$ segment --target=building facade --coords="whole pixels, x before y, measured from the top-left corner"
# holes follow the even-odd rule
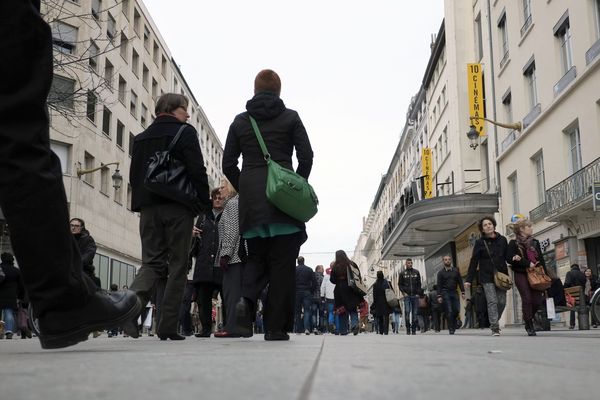
[[[64,0],[60,1],[42,1],[42,15],[52,28],[54,51],[55,75],[48,100],[51,120],[50,135],[52,149],[60,158],[71,217],[82,218],[98,246],[95,262],[96,272],[106,289],[112,282],[121,286],[130,284],[141,261],[141,247],[139,235],[139,215],[131,211],[131,187],[128,182],[133,138],[154,121],[155,102],[161,94],[171,92],[184,94],[190,99],[189,122],[197,129],[211,187],[218,186],[222,177],[221,168],[222,146],[202,108],[194,97],[181,72],[143,3],[131,0]],[[124,179],[120,188],[113,187],[112,176],[117,168]],[[10,246],[7,227],[0,243],[7,250]],[[98,168],[95,172],[81,173]]]

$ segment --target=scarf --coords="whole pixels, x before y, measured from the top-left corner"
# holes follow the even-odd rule
[[[592,294],[591,279],[592,278],[587,278],[586,280],[584,292],[587,297],[590,298]]]
[[[525,249],[526,256],[528,260],[532,263],[537,264],[539,260],[539,256],[538,252],[534,246],[533,237],[531,236],[527,236],[520,234],[517,237],[517,242],[522,249]]]

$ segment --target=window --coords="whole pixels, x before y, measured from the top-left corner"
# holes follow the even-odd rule
[[[568,14],[565,20],[564,16],[559,23],[560,24],[555,30],[555,35],[559,42],[560,45],[561,61],[563,75],[564,74],[569,71],[573,65],[572,47],[571,38],[571,34],[569,21]]]
[[[110,175],[110,171],[108,167],[104,167],[100,169],[101,175],[100,192],[104,194],[108,194],[109,184]]]
[[[501,67],[505,63],[508,58],[509,53],[508,38],[508,34],[506,18],[506,13],[504,12],[501,17],[498,23],[499,35],[501,49],[500,47],[500,53],[502,56]]]
[[[109,265],[109,257],[96,253],[93,263],[97,275],[101,282],[101,288],[105,289],[109,289],[109,272],[110,274]]]
[[[125,105],[126,98],[125,100],[126,95],[126,86],[127,86],[126,82],[122,76],[119,76],[118,96],[119,101],[124,105]]]
[[[502,103],[504,107],[505,117],[506,115],[506,121],[513,121],[512,103],[512,97],[510,89],[502,98]]]
[[[593,0],[594,4],[594,11],[596,23],[597,37],[599,40],[600,38],[600,0]]]
[[[110,277],[111,284],[116,284],[120,289],[124,286],[128,286],[132,283],[135,276],[135,271],[136,271],[134,266],[117,260],[112,258],[111,263],[111,279]]]
[[[153,62],[154,62],[157,67],[159,64],[160,53],[158,44],[155,42],[153,42]]]
[[[139,56],[135,49],[132,49],[132,70],[136,77],[139,77]]]
[[[111,90],[113,89],[114,65],[113,67],[112,63],[107,59],[105,61],[105,65],[104,78],[107,87]]]
[[[97,101],[97,97],[92,90],[88,90],[87,94],[86,109],[86,115],[89,120],[94,123],[95,123],[96,109]]]
[[[448,146],[448,142],[447,125],[443,130],[442,137],[444,153],[444,155],[447,155],[449,152]]]
[[[167,63],[166,59],[163,54],[161,57],[161,72],[164,77],[166,77]]]
[[[135,137],[130,131],[129,135],[128,152],[129,156],[132,156],[133,152],[133,145]]]
[[[50,146],[51,150],[57,155],[60,161],[61,167],[63,174],[70,174],[71,170],[70,171],[71,162],[70,158],[71,150],[71,145],[63,143],[51,141]]]
[[[51,86],[47,101],[51,105],[56,108],[63,108],[74,109],[74,103],[75,81],[58,75],[54,75]]]
[[[95,164],[95,160],[93,156],[87,152],[85,152],[84,155],[84,169],[89,170],[89,169],[93,169]],[[84,181],[93,186],[93,177],[94,173],[90,173],[82,175]]]
[[[101,19],[100,18],[101,6],[101,0],[92,0],[91,13],[93,17],[97,20]]]
[[[88,61],[90,66],[93,70],[97,70],[98,64],[98,58],[99,48],[95,43],[94,41],[90,41],[90,45],[88,51]]]
[[[536,178],[536,184],[538,200],[538,205],[539,205],[545,202],[545,177],[544,166],[543,153],[541,152],[533,158],[533,162],[535,166]]]
[[[150,52],[150,32],[147,26],[144,26],[144,30],[143,39],[144,48],[149,52]]]
[[[74,54],[77,40],[77,28],[74,27],[61,22],[55,22],[52,26],[53,47],[58,51],[65,54]]]
[[[131,93],[130,104],[130,112],[137,120],[137,95],[132,89]]]
[[[522,36],[526,33],[532,22],[531,5],[531,0],[522,0],[523,14],[523,21],[524,21],[523,25],[521,29],[521,34]]]
[[[147,107],[143,104],[142,103],[141,109],[141,113],[140,122],[142,126],[142,127],[146,128],[147,114]]]
[[[119,120],[117,119],[116,139],[116,143],[122,150],[123,146],[124,125],[120,120]]]
[[[566,132],[569,137],[570,161],[571,173],[575,173],[582,168],[581,143],[580,137],[580,133],[578,125],[576,125],[566,131]]]
[[[476,56],[476,60],[481,60],[483,57],[483,44],[482,31],[481,14],[478,14],[475,20],[475,35],[476,45],[475,47],[477,51]]]
[[[174,80],[174,87],[173,85],[174,89],[173,92],[177,92],[178,88],[178,81],[175,77]]]
[[[140,32],[140,22],[141,18],[140,14],[137,9],[134,8],[134,21],[133,25],[135,33],[139,36]]]
[[[152,95],[153,99],[157,99],[158,95],[158,85],[157,81],[153,78],[152,79]]]
[[[517,173],[515,172],[508,178],[511,195],[512,201],[512,214],[516,214],[519,213],[519,205],[518,186]]]
[[[143,70],[142,77],[142,84],[144,88],[148,89],[149,71],[145,64],[143,64],[142,67],[142,72]]]
[[[112,114],[110,110],[105,106],[103,110],[103,116],[102,131],[105,135],[110,137],[110,131]]]
[[[122,58],[126,61],[127,61],[128,57],[128,41],[127,36],[123,33],[121,33],[120,42],[120,54]]]
[[[117,33],[116,26],[116,21],[114,17],[109,13],[106,14],[108,14],[107,19],[107,30],[106,32],[107,36],[111,42],[115,38]]]
[[[524,72],[524,76],[525,76],[529,101],[530,110],[534,108],[538,103],[537,93],[536,72],[535,61],[532,61]]]

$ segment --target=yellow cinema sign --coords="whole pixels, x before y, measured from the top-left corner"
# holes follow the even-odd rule
[[[433,190],[432,157],[431,148],[423,148],[422,153],[421,166],[422,164],[423,190],[424,198],[428,199],[433,197]]]
[[[484,101],[483,80],[481,64],[467,64],[468,85],[469,107],[469,113],[470,117],[478,117],[470,120],[470,124],[474,125],[480,136],[485,136],[486,134],[485,124],[483,119],[476,119],[484,117]]]

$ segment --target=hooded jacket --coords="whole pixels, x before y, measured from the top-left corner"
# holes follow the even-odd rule
[[[297,112],[286,108],[282,100],[275,93],[263,92],[255,95],[246,105],[247,111],[236,116],[229,129],[224,150],[222,165],[224,174],[239,194],[240,229],[242,233],[263,225],[276,223],[294,225],[304,230],[306,225],[279,210],[266,199],[267,165],[249,119],[249,114],[255,118],[260,131],[272,160],[284,167],[293,170],[292,156],[295,149],[298,162],[297,173],[308,180],[312,167],[313,153],[307,133]],[[241,154],[243,161],[241,170],[237,164]]]

